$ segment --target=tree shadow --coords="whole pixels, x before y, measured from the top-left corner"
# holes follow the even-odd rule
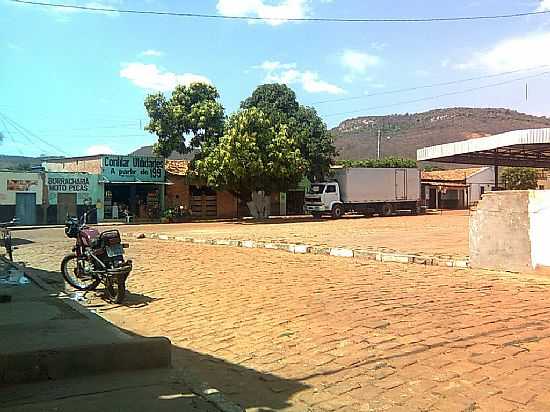
[[[309,388],[307,384],[297,380],[286,379],[271,373],[263,372],[247,367],[242,363],[236,363],[208,354],[200,353],[182,346],[171,344],[172,364],[170,371],[180,373],[184,378],[184,383],[192,387],[195,393],[202,392],[214,389],[221,392],[225,398],[245,409],[253,408],[258,412],[270,412],[292,407],[291,399],[294,395]],[[39,279],[38,286],[45,288],[53,293],[66,293],[65,284],[61,273],[28,266],[23,267],[31,279]],[[128,300],[124,306],[139,308],[157,299],[137,293],[128,293]],[[169,388],[163,384],[158,384],[158,398],[160,403],[163,395],[173,389],[173,385]],[[116,309],[116,305],[88,305],[84,304],[83,307],[92,310],[97,307],[101,307],[101,311],[109,310],[109,306]],[[124,333],[137,337],[143,336],[114,325]]]

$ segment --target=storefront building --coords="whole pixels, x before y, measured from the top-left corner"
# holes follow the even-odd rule
[[[76,194],[77,210],[79,205],[85,207],[91,205],[97,210],[97,221],[124,220],[128,214],[135,221],[155,221],[159,219],[164,208],[165,182],[164,160],[158,157],[138,156],[98,155],[54,160],[45,163],[44,168],[48,174],[59,173],[64,173],[67,178],[81,183],[80,189],[86,189],[81,184],[86,182],[78,180],[86,177],[89,183],[88,190],[81,190],[80,203],[78,192],[61,192]],[[73,205],[75,199],[73,195],[66,203]],[[60,214],[58,206],[56,214]]]
[[[67,216],[80,216],[85,212],[89,213],[88,222],[93,223],[103,221],[104,217],[103,212],[103,200],[104,194],[97,174],[81,173],[48,172],[45,174],[46,192],[47,190],[46,205],[47,210],[46,217],[46,223],[51,224],[60,224],[65,222]]]
[[[41,211],[44,188],[41,173],[4,171],[0,173],[0,221],[4,222],[16,217],[20,225],[34,225],[42,222]]]

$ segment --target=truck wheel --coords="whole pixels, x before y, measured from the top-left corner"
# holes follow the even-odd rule
[[[344,212],[342,205],[334,205],[332,209],[332,217],[336,219],[340,218],[343,216]]]
[[[381,215],[385,217],[387,217],[392,216],[393,212],[393,208],[391,204],[390,203],[386,203],[382,206],[381,211]]]

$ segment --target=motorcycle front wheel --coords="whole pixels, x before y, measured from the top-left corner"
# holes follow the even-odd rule
[[[95,290],[100,283],[100,279],[92,274],[86,274],[83,269],[81,264],[79,264],[76,254],[72,253],[63,258],[61,265],[61,271],[66,282],[74,288],[78,290],[85,291]]]
[[[124,299],[126,293],[125,280],[125,276],[114,276],[108,277],[105,281],[105,290],[106,296],[109,301],[113,303],[120,304]]]

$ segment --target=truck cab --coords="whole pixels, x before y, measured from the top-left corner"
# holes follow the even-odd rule
[[[305,212],[311,214],[315,217],[319,217],[323,214],[331,213],[333,217],[336,212],[338,218],[343,215],[344,211],[340,195],[340,190],[338,182],[322,182],[320,183],[313,183],[305,196]]]

